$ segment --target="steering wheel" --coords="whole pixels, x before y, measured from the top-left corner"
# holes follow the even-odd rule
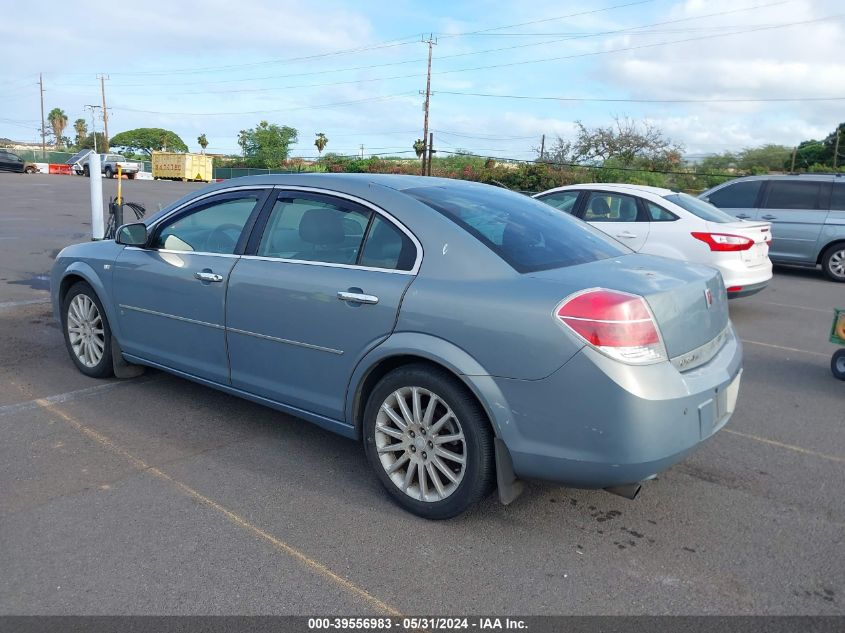
[[[207,248],[210,252],[229,254],[233,252],[243,227],[232,223],[228,223],[216,227],[209,235],[206,242]]]

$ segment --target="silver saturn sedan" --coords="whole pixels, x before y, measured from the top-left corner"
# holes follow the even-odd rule
[[[153,367],[277,409],[363,443],[366,456],[388,493],[405,509],[432,520],[455,516],[496,488],[504,504],[518,497],[522,479],[544,479],[575,487],[604,488],[633,499],[643,481],[677,462],[726,423],[735,409],[741,371],[741,346],[729,320],[725,285],[716,269],[636,253],[583,222],[529,197],[478,183],[411,176],[312,174],[242,178],[214,184],[179,200],[152,217],[120,228],[116,240],[70,245],[58,255],[52,271],[52,300],[72,361],[80,371],[92,377],[126,376],[139,366]]]

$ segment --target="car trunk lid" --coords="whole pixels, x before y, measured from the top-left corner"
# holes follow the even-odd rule
[[[654,316],[670,358],[674,358],[701,347],[722,333],[729,321],[726,291],[720,274],[713,268],[645,255],[628,255],[593,262],[586,264],[531,273],[532,277],[550,282],[561,288],[558,300],[580,289],[599,287],[640,295],[645,299]]]

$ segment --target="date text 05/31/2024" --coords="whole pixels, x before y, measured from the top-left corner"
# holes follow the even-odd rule
[[[308,630],[390,630],[394,628],[401,630],[523,630],[528,628],[525,620],[510,618],[486,617],[468,618],[462,617],[323,617],[321,618],[308,618]]]

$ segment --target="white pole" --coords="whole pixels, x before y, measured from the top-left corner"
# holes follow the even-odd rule
[[[102,178],[99,153],[93,152],[89,155],[89,166],[91,205],[91,216],[92,240],[102,240],[104,236],[104,219],[102,189]]]

